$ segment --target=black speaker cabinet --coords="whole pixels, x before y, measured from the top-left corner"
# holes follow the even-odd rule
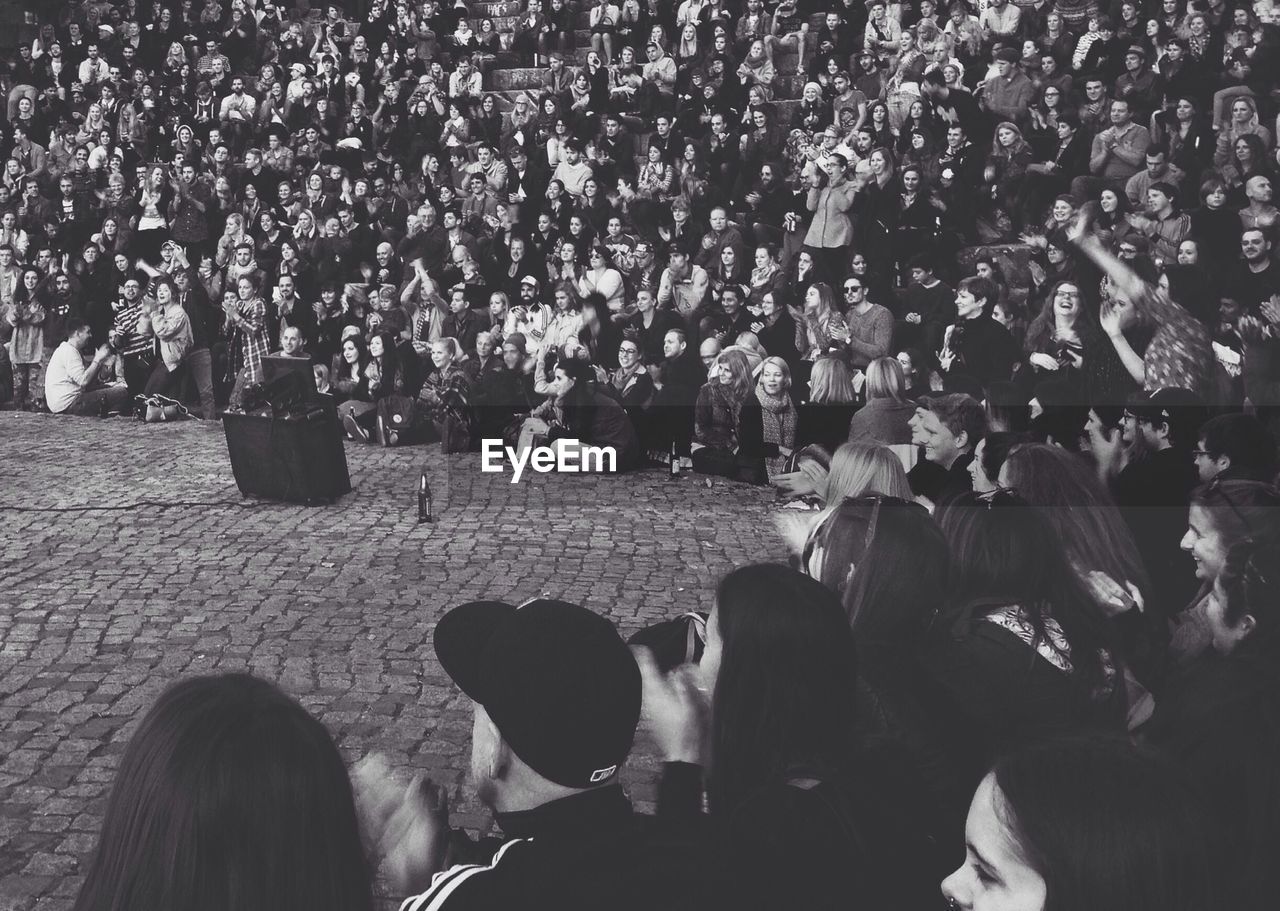
[[[282,417],[227,413],[222,418],[234,476],[238,487],[243,495],[303,504],[330,503],[352,490],[339,422],[333,404],[327,403],[303,415]]]

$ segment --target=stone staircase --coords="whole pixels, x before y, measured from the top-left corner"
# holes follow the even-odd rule
[[[498,98],[500,109],[508,110],[518,95],[541,86],[545,69],[528,67],[516,54],[504,51],[498,55],[485,74],[485,91]],[[775,100],[770,103],[775,109],[779,123],[788,124],[796,106],[806,78],[795,73],[797,58],[793,51],[775,55],[775,61],[779,74],[774,83]],[[468,2],[472,28],[479,33],[481,19],[491,19],[498,34],[511,34],[524,8],[521,2]],[[584,66],[591,46],[589,26],[589,7],[582,5],[584,0],[578,0],[580,8],[576,14],[575,49],[571,59],[567,61],[570,66]],[[816,46],[816,35],[825,14],[817,13],[812,17],[808,39],[808,52],[812,53]]]

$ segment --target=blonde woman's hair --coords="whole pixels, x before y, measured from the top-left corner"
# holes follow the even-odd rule
[[[442,337],[431,343],[443,345],[450,354],[451,362],[455,362],[461,359],[463,353],[459,342],[454,337]]]
[[[868,399],[887,398],[899,403],[904,403],[905,376],[900,363],[893,357],[880,357],[871,361],[866,370]]]
[[[852,378],[847,365],[842,359],[833,357],[821,357],[814,362],[809,383],[809,401],[816,403],[846,404],[853,402],[855,396],[852,383]]]
[[[790,391],[792,383],[791,374],[789,367],[785,361],[779,357],[774,356],[765,358],[761,363],[757,372],[757,377],[762,377],[764,368],[768,366],[773,366],[778,368],[782,374],[783,380],[781,394],[786,395]],[[758,378],[756,386],[760,386],[760,381]]]
[[[872,494],[879,494],[911,500],[913,496],[901,461],[887,446],[858,442],[846,442],[839,447],[833,457],[827,478],[824,500],[828,508],[837,505],[846,498]]]

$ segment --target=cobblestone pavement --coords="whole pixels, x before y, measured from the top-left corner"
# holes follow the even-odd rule
[[[759,489],[687,476],[673,482],[657,470],[627,477],[529,475],[513,486],[509,475],[481,474],[478,455],[442,456],[436,447],[387,450],[346,444],[355,490],[335,507],[241,506],[220,430],[193,421],[169,426],[5,413],[0,414],[0,911],[70,908],[95,839],[118,758],[142,713],[166,685],[182,675],[238,670],[275,680],[325,722],[350,761],[375,748],[454,786],[455,823],[484,829],[488,819],[464,791],[471,709],[435,663],[429,635],[444,609],[481,597],[520,600],[546,591],[589,606],[615,620],[624,635],[657,620],[708,604],[717,576],[742,561],[781,557],[781,547],[768,527],[769,496]],[[624,778],[637,804],[651,807],[656,763],[641,743]],[[416,524],[415,483],[424,464],[435,494],[436,523]],[[175,500],[212,506],[126,508],[140,500]],[[15,511],[15,507],[108,507],[91,511]]]

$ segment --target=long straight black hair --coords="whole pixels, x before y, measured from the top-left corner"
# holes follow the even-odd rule
[[[1045,621],[1050,618],[1056,621],[1069,645],[1072,676],[1096,698],[1116,695],[1123,684],[1119,673],[1108,679],[1107,660],[1119,661],[1110,622],[1101,612],[1070,565],[1063,547],[1045,517],[1017,495],[999,490],[992,495],[963,494],[941,505],[936,516],[951,549],[949,584],[952,606],[961,608],[985,601],[991,606],[1019,605],[1039,640],[1052,644]]]
[[[836,593],[819,582],[782,564],[756,564],[733,570],[718,585],[716,610],[723,651],[712,700],[712,756],[708,786],[711,813],[730,812],[756,791],[771,784],[782,784],[795,775],[821,778],[841,774],[853,763],[856,753],[854,722],[857,675],[855,650],[850,625]]]
[[[371,873],[361,845],[352,790],[345,766],[327,730],[295,701],[270,683],[242,673],[182,680],[165,691],[144,718],[125,751],[105,815],[99,843],[73,909],[81,911],[372,911]]]
[[[1000,759],[991,771],[997,791],[996,808],[1021,854],[1046,883],[1045,911],[1191,911],[1230,906],[1222,894],[1221,837],[1193,783],[1164,758],[1133,747],[1126,740],[1096,736],[1041,742]]]

